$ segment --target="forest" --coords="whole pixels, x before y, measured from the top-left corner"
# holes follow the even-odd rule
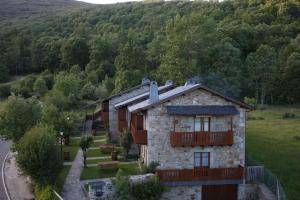
[[[10,92],[28,97],[34,94],[42,96],[54,88],[60,91],[68,100],[84,98],[89,99],[98,99],[140,83],[144,76],[162,83],[168,79],[173,80],[177,85],[182,84],[188,79],[192,79],[237,99],[254,98],[257,103],[266,104],[291,104],[300,102],[300,3],[296,0],[235,0],[233,1],[214,2],[198,1],[190,2],[182,1],[160,2],[152,3],[140,2],[110,5],[102,5],[85,8],[62,15],[37,17],[14,22],[1,21],[0,36],[0,97],[10,96]],[[27,75],[31,76],[17,85],[4,84],[14,77]],[[57,96],[50,93],[48,98],[53,98]]]

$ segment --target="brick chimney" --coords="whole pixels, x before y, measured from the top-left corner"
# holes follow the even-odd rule
[[[158,86],[156,81],[151,81],[150,84],[150,89],[149,98],[149,102],[152,103],[157,102],[159,100],[158,91]]]

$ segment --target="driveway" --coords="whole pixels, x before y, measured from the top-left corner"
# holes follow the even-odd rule
[[[0,199],[3,200],[8,200],[8,199],[5,192],[2,178],[2,168],[6,154],[8,153],[10,145],[8,141],[5,141],[0,138],[0,180],[1,178],[0,185]]]

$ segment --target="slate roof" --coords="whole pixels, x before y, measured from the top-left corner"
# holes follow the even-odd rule
[[[137,102],[142,101],[149,98],[149,93],[151,92],[146,92],[142,94],[129,99],[119,103],[115,105],[115,109],[117,109],[128,105],[133,104]],[[159,94],[160,94],[173,88],[174,87],[173,84],[169,84],[171,85],[166,85],[158,87],[158,90]]]
[[[212,115],[216,116],[233,115],[239,114],[239,112],[236,108],[235,106],[229,105],[203,105],[205,106],[199,105],[176,105],[172,106],[165,106],[167,110],[167,113],[171,115]]]
[[[197,89],[201,89],[206,91],[212,94],[220,97],[226,100],[236,104],[244,108],[249,109],[250,109],[250,106],[244,103],[224,95],[209,88],[200,84],[187,84],[189,85],[181,86],[177,87],[172,90],[169,91],[159,95],[159,99],[157,102],[153,102],[151,103],[147,100],[141,102],[128,107],[129,112],[137,112],[141,111],[146,110],[151,107],[158,105],[172,99],[184,94],[186,94],[193,91]]]
[[[103,100],[103,102],[105,101],[109,101],[111,99],[115,97],[120,96],[126,93],[128,93],[136,89],[138,89],[144,86],[149,85],[150,85],[150,82],[145,82],[147,83],[140,84],[131,88],[128,89],[121,92],[108,97]]]

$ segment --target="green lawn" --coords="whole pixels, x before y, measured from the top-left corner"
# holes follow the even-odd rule
[[[263,164],[277,176],[281,182],[285,190],[289,200],[294,200],[299,199],[300,195],[300,121],[300,107],[290,107],[275,106],[271,107],[267,107],[266,110],[261,110],[251,111],[248,115],[252,118],[261,119],[259,120],[247,120],[246,143],[247,154],[252,158]],[[283,119],[282,117],[285,112],[290,112],[295,114],[297,118],[291,119]]]
[[[99,162],[103,162],[112,161],[111,158],[106,158],[102,159],[98,159],[92,160],[87,160],[87,164],[98,164]]]
[[[73,161],[74,160],[79,149],[79,140],[78,138],[74,138],[70,137],[70,142],[68,146],[64,145],[63,148],[64,153],[65,151],[69,151],[70,153],[70,161]]]
[[[84,168],[82,172],[81,177],[80,179],[83,180],[91,179],[106,178],[115,177],[116,173],[117,173],[118,169],[108,169],[102,170],[97,167],[86,167],[88,168]],[[133,175],[140,174],[141,172],[137,163],[124,164],[120,163],[122,164],[119,164],[119,169],[122,169],[126,175]]]
[[[55,184],[55,189],[58,193],[62,193],[61,192],[63,188],[64,183],[67,176],[71,167],[72,166],[63,166],[63,167],[59,173],[56,179]]]
[[[87,155],[87,157],[97,157],[110,156],[110,153],[103,153],[99,150],[101,149],[89,149]]]

